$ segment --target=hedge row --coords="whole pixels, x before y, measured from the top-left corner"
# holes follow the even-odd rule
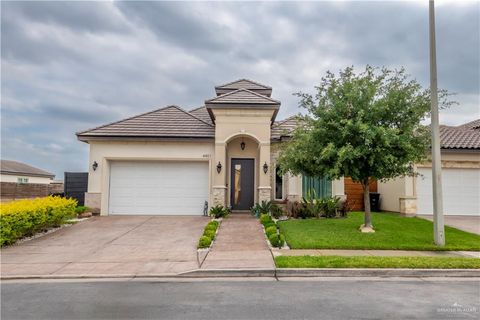
[[[39,231],[52,227],[56,227],[62,225],[69,219],[75,216],[75,209],[77,204],[77,200],[48,196],[50,197],[39,198],[28,200],[22,200],[14,201],[0,205],[0,246],[12,243],[19,238],[32,235]]]
[[[266,214],[262,214],[260,217],[260,221],[264,228],[267,237],[270,243],[273,247],[275,247],[282,248],[285,243],[285,237],[277,232],[277,228],[276,224],[273,220],[270,215]]]
[[[216,220],[212,220],[205,226],[203,235],[200,238],[197,247],[198,249],[211,247],[210,246],[211,244],[215,238],[216,232],[219,226],[219,222]]]

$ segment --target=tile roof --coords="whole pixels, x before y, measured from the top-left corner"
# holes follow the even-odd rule
[[[0,172],[4,174],[14,174],[34,176],[54,178],[54,174],[38,168],[20,162],[9,160],[0,160]]]
[[[460,129],[469,130],[480,130],[480,119],[475,119],[477,120],[472,121],[456,127],[456,128]]]
[[[463,128],[447,126],[440,126],[440,131],[441,149],[463,149],[480,150],[480,130],[468,129]]]
[[[247,79],[241,79],[222,85],[214,87],[217,89],[242,89],[240,88],[251,90],[260,90],[273,89],[269,86],[267,86],[251,80]]]
[[[121,137],[126,138],[130,137],[139,138],[184,138],[188,139],[193,138],[214,138],[215,133],[215,129],[213,125],[192,114],[187,112],[176,106],[169,106],[163,108],[135,116],[95,128],[85,131],[77,133],[77,137],[81,140],[86,140],[97,137]]]
[[[206,122],[212,125],[213,125],[213,123],[209,114],[205,106],[202,106],[189,111],[189,113]]]
[[[279,106],[280,102],[261,94],[252,91],[247,89],[238,89],[236,90],[205,101],[207,107],[217,104],[231,104],[264,105],[274,105]]]
[[[282,137],[291,137],[292,134],[294,130],[297,126],[298,122],[297,116],[292,116],[284,120],[276,122],[272,125],[271,132],[271,139],[274,140],[282,140]]]

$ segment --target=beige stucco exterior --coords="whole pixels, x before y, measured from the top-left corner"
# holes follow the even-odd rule
[[[417,178],[413,177],[400,177],[400,178],[389,180],[385,182],[378,181],[378,191],[381,195],[381,209],[387,211],[399,212],[406,215],[414,215],[417,209],[416,202],[417,193],[416,190]],[[442,164],[442,168],[467,168],[480,169],[480,154],[473,152],[456,152],[443,150],[441,154]],[[415,168],[431,168],[431,162],[429,161],[415,165]]]
[[[93,140],[89,141],[90,146],[88,191],[85,198],[85,204],[103,215],[107,215],[109,211],[109,198],[110,164],[114,161],[207,161],[209,165],[209,205],[230,205],[230,165],[232,158],[249,158],[254,159],[255,167],[254,196],[255,202],[274,199],[275,173],[276,161],[279,149],[271,146],[271,121],[274,110],[250,109],[213,109],[215,120],[215,140],[189,141],[143,141]],[[302,181],[301,177],[286,175],[283,178],[283,199],[275,200],[300,200],[302,195]],[[343,179],[332,182],[332,195],[344,195]],[[263,167],[266,162],[269,170],[264,174]],[[92,170],[94,161],[98,164],[97,170]],[[216,172],[218,163],[222,166],[220,173]],[[245,150],[240,149],[242,140],[245,144]]]
[[[150,161],[207,161],[210,163],[209,184],[211,187],[213,162],[211,160],[214,154],[214,142],[192,142],[172,141],[164,142],[159,141],[155,142],[141,141],[137,142],[129,141],[90,141],[89,171],[88,192],[85,199],[86,205],[98,211],[103,215],[108,215],[109,191],[110,169],[110,162],[115,161],[127,160]],[[94,171],[91,165],[95,162],[99,163],[97,169]]]
[[[29,179],[27,183],[38,184],[48,184],[52,183],[53,179],[46,177],[42,177],[25,175],[13,174],[1,174],[0,177],[0,181],[3,182],[11,182],[16,183],[18,182],[18,178],[25,178]]]

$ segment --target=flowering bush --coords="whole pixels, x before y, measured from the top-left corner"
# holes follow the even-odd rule
[[[59,226],[65,223],[69,219],[75,216],[75,209],[77,204],[77,200],[48,196],[50,197],[39,198],[28,200],[22,200],[14,201],[0,205],[0,245],[9,244],[22,237],[32,235],[36,232],[46,228]]]

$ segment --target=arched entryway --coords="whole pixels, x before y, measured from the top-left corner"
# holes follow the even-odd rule
[[[252,136],[246,134],[242,134],[231,138],[226,145],[227,168],[226,172],[227,190],[227,205],[232,207],[233,211],[248,211],[258,200],[258,189],[259,163],[259,142]]]

